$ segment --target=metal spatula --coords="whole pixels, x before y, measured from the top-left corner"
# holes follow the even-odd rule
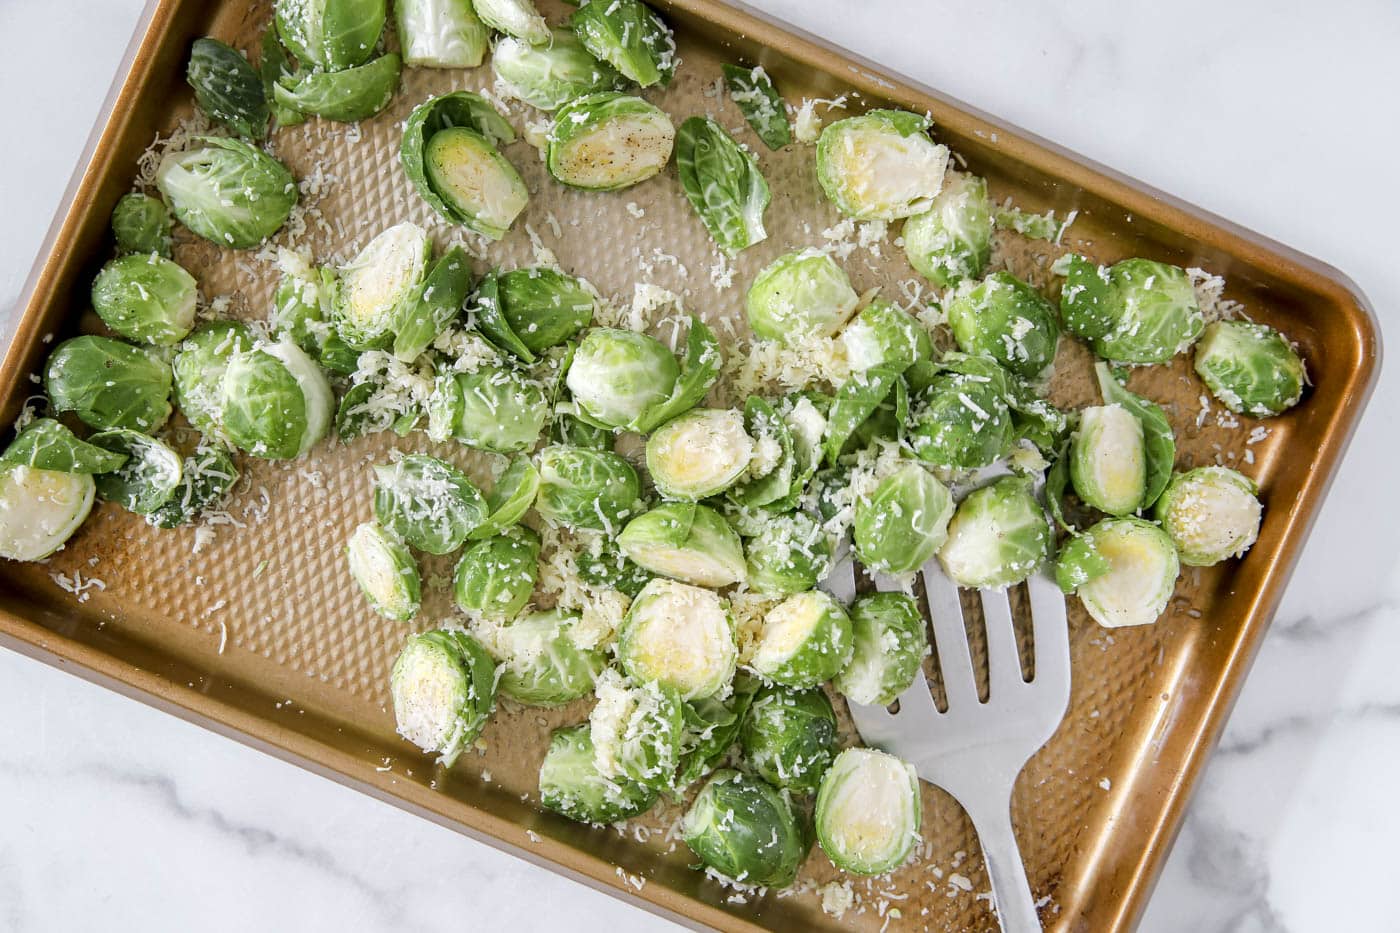
[[[1051,737],[1066,712],[1070,691],[1070,665],[1066,610],[1063,595],[1045,569],[1026,581],[1033,615],[1034,680],[1024,681],[1007,592],[980,590],[985,622],[989,672],[988,701],[980,702],[957,588],[934,557],[922,567],[936,655],[949,709],[939,713],[922,669],[911,686],[898,697],[896,714],[882,707],[847,703],[864,743],[887,751],[913,764],[921,778],[944,789],[964,807],[978,833],[1001,926],[1006,933],[1024,933],[1041,929],[1011,821],[1010,806],[1015,780],[1029,758]],[[836,562],[823,588],[847,604],[855,597],[855,568],[848,548]],[[875,585],[880,590],[901,589],[897,581],[876,574]]]

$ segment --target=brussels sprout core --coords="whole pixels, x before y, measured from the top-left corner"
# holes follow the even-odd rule
[[[791,596],[770,610],[764,618],[756,648],[749,662],[753,670],[773,682],[797,689],[814,687],[832,678],[849,663],[853,650],[853,636],[850,618],[838,602],[823,591],[811,591]]]
[[[686,700],[708,697],[722,690],[733,678],[737,661],[737,648],[733,622],[724,601],[712,591],[664,579],[654,579],[643,588],[630,608],[619,632],[617,647],[618,660],[629,676],[641,683],[657,683],[675,690]]]
[[[1242,556],[1257,539],[1262,513],[1254,482],[1234,470],[1217,466],[1208,466],[1175,475],[1156,504],[1154,513],[1177,548],[1182,563],[1192,566],[1209,566],[1232,557]]]
[[[61,547],[86,519],[95,500],[95,484],[91,475],[60,472],[33,468],[17,464],[2,464],[0,468],[0,557],[18,561],[36,561],[45,558]]]
[[[1179,559],[1171,538],[1160,527],[1138,519],[1116,518],[1102,521],[1087,531],[1084,536],[1095,551],[1108,562],[1109,570],[1078,587],[1077,594],[1092,618],[1104,627],[1117,627],[1152,623],[1160,616],[1171,599],[1179,571]]]
[[[854,874],[877,875],[891,870],[903,863],[918,840],[921,817],[921,802],[919,780],[913,767],[897,758],[872,749],[852,748],[840,753],[823,779],[818,794],[815,814],[817,838],[822,848],[837,867]]]
[[[748,469],[755,450],[754,440],[745,432],[743,413],[735,410],[695,409],[664,424],[651,435],[646,446],[646,463],[657,488],[667,498],[693,500],[704,499],[721,492],[733,485]]]
[[[1120,404],[1085,408],[1081,414],[1080,430],[1073,440],[1070,456],[1070,472],[1075,491],[1087,504],[1113,515],[1124,515],[1135,511],[1141,505],[1146,489],[1146,454],[1143,428],[1140,420]]]

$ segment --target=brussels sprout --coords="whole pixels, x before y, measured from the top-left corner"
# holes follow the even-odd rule
[[[542,517],[552,525],[591,528],[614,534],[625,520],[639,509],[641,486],[636,470],[622,457],[610,451],[556,445],[543,448],[536,457],[540,481],[535,507]]]
[[[0,463],[19,464],[42,470],[84,474],[111,473],[122,467],[127,458],[125,454],[111,451],[79,439],[72,431],[60,422],[49,418],[38,418],[27,425],[0,455]]]
[[[171,230],[173,221],[167,208],[159,199],[140,193],[131,193],[122,197],[114,208],[111,219],[111,226],[116,242],[118,252],[122,254],[156,254],[168,258],[171,254]]]
[[[1095,365],[1097,379],[1106,404],[1121,406],[1136,418],[1142,426],[1145,479],[1142,497],[1137,508],[1145,509],[1155,502],[1170,479],[1175,459],[1175,441],[1171,426],[1164,412],[1155,404],[1129,391],[1114,378],[1108,364],[1101,361]]]
[[[395,0],[393,7],[404,63],[410,66],[442,68],[473,68],[482,64],[489,44],[489,31],[477,15],[470,0]]]
[[[585,4],[570,17],[570,26],[586,49],[597,59],[606,62],[627,78],[644,87],[669,84],[679,62],[673,34],[660,17],[638,0],[611,0],[597,5]]]
[[[586,549],[575,555],[579,576],[584,583],[597,589],[614,589],[634,598],[653,577],[621,553],[615,542],[603,536],[589,536]]]
[[[837,738],[837,722],[831,703],[820,689],[797,692],[769,686],[760,689],[754,698],[741,731],[741,738],[745,763],[768,783],[798,793],[814,793],[836,754]]]
[[[911,442],[916,453],[921,459],[939,466],[956,469],[975,469],[989,465],[1004,453],[1010,443],[1014,427],[1009,406],[1010,382],[1004,370],[993,361],[971,357],[956,358],[950,355],[929,385],[916,399],[912,407]]]
[[[882,299],[876,299],[866,306],[840,334],[852,372],[860,373],[877,366],[888,366],[902,371],[917,362],[931,360],[933,353],[932,342],[928,331],[920,322],[894,304]]]
[[[922,115],[892,110],[872,110],[860,116],[840,120],[824,127],[817,144],[817,179],[829,199],[844,214],[858,220],[895,220],[928,211],[942,188],[948,157],[947,147],[933,143],[926,133],[931,121]]]
[[[683,192],[715,241],[726,253],[732,255],[767,238],[763,217],[770,201],[770,191],[754,157],[741,148],[721,125],[708,117],[691,117],[682,124],[676,138],[677,166]]]
[[[260,45],[261,50],[258,71],[263,87],[263,96],[269,107],[275,126],[290,126],[302,123],[306,120],[301,113],[283,108],[275,101],[275,88],[279,79],[296,73],[296,65],[279,39],[275,21],[264,31]]]
[[[1110,361],[1126,363],[1163,363],[1190,347],[1201,334],[1205,322],[1187,273],[1177,267],[1144,259],[1126,259],[1105,270],[1073,254],[1066,262],[1066,282],[1061,294],[1061,313],[1067,329],[1088,341],[1097,355]]]
[[[266,134],[269,112],[263,84],[259,75],[241,52],[218,40],[205,37],[194,40],[185,78],[193,90],[200,109],[210,118],[226,125],[237,135],[259,140]]]
[[[516,524],[533,505],[540,485],[540,475],[528,456],[520,456],[512,459],[506,468],[496,479],[492,488],[486,496],[487,516],[468,536],[468,540],[476,540],[497,534]]]
[[[130,511],[144,515],[154,512],[174,494],[182,480],[183,461],[179,455],[163,442],[136,431],[122,428],[99,432],[90,438],[91,444],[126,457],[119,469],[95,476],[97,493],[105,500],[115,502]]]
[[[844,272],[828,254],[813,249],[787,254],[770,263],[758,275],[747,292],[746,309],[750,328],[757,337],[785,344],[793,344],[814,336],[828,336],[836,331],[855,309],[859,299]]]
[[[95,497],[95,485],[92,475],[33,468],[20,464],[0,463],[0,557],[17,561],[37,561],[47,557],[63,546],[90,513]]]
[[[250,250],[277,232],[286,221],[298,199],[298,188],[289,170],[281,162],[243,141],[217,137],[200,137],[193,140],[194,148],[166,154],[156,170],[155,184],[179,220],[194,233],[222,247]]]
[[[937,554],[948,577],[960,586],[971,588],[1002,588],[1024,581],[1046,560],[1052,540],[1048,522],[1025,477],[1006,476],[972,492],[961,502],[948,526],[948,539]]]
[[[947,488],[924,467],[913,463],[906,463],[884,478],[869,495],[856,498],[854,536],[856,554],[866,566],[891,574],[901,574],[915,571],[935,554],[947,539],[949,522],[954,513],[953,499]]]
[[[496,677],[495,664],[483,646],[473,637],[463,632],[432,631],[408,636],[394,664],[390,676],[390,689],[398,734],[426,752],[438,752],[440,764],[449,767],[479,737],[496,705]]]
[[[1207,466],[1174,475],[1155,507],[1155,516],[1176,547],[1181,563],[1191,566],[1210,566],[1230,558],[1243,556],[1257,539],[1262,515],[1262,506],[1257,498],[1258,488],[1252,480],[1231,469],[1217,466]]]
[[[337,332],[351,345],[363,349],[388,345],[392,341],[395,330],[417,302],[428,267],[431,247],[427,232],[410,221],[393,226],[376,236],[340,271],[340,286],[334,308]]]
[[[314,269],[306,255],[289,249],[278,247],[277,264],[281,274],[273,299],[273,308],[269,320],[275,334],[291,340],[329,369],[347,375],[354,372],[359,352],[354,350],[348,368],[338,364],[339,348],[345,346],[330,321],[338,290],[335,272],[328,268]]]
[[[304,66],[328,72],[340,71],[361,64],[370,57],[379,41],[387,15],[385,0],[277,0],[275,7],[275,22],[280,39]]]
[[[551,111],[576,98],[595,93],[622,89],[623,79],[611,66],[594,58],[570,30],[553,29],[547,44],[533,45],[529,42],[509,37],[498,42],[492,54],[491,67],[509,95],[540,109]]]
[[[457,606],[465,612],[478,612],[490,618],[513,618],[524,608],[532,596],[538,578],[538,559],[541,545],[538,535],[528,528],[513,526],[501,534],[480,540],[464,552],[454,571],[454,595]]]
[[[541,802],[545,808],[579,822],[598,824],[614,823],[641,814],[650,808],[658,796],[657,791],[647,786],[628,781],[606,778],[597,771],[589,726],[586,724],[554,731],[539,774]]]
[[[1034,288],[1006,272],[995,272],[980,282],[964,281],[945,308],[949,323],[959,347],[967,354],[990,357],[1015,374],[1026,379],[1039,379],[1053,364],[1060,329],[1054,307]]]
[[[401,163],[408,178],[423,199],[441,216],[491,239],[500,239],[523,209],[529,194],[517,171],[495,146],[515,140],[514,130],[495,108],[479,95],[464,90],[432,98],[415,108],[406,123],[400,151]]]
[[[451,464],[424,454],[409,454],[391,463],[374,467],[374,512],[379,523],[413,547],[434,555],[450,554],[461,547],[471,533],[487,518],[488,508],[486,501],[464,473]]]
[[[1113,627],[1147,624],[1155,621],[1166,608],[1172,596],[1179,571],[1179,558],[1171,538],[1159,527],[1143,520],[1131,518],[1110,518],[1099,522],[1084,533],[1081,539],[1107,563],[1109,569],[1079,586],[1076,592],[1089,615],[1102,626]]]
[[[274,86],[275,98],[280,107],[301,113],[315,115],[331,121],[349,123],[367,119],[382,111],[389,103],[398,84],[401,68],[400,55],[389,53],[362,65],[335,72],[311,72],[282,77]]]
[[[719,513],[704,505],[674,502],[661,504],[631,520],[618,536],[618,546],[627,557],[646,570],[695,585],[718,588],[742,581],[745,577],[745,562],[739,537]]]
[[[396,358],[405,363],[413,363],[451,323],[458,315],[470,289],[471,271],[466,252],[459,246],[454,246],[429,266],[414,301],[405,307],[393,340],[393,351]]]
[[[204,511],[222,500],[239,478],[240,474],[227,451],[218,445],[200,447],[183,461],[180,484],[164,503],[148,516],[148,521],[161,528],[173,528],[190,522]]]
[[[630,678],[640,683],[655,682],[676,690],[685,701],[710,696],[722,691],[734,677],[737,661],[737,647],[734,624],[725,601],[712,591],[664,579],[653,579],[644,587],[633,602],[619,629],[616,651],[618,661]]]
[[[1214,322],[1206,327],[1195,353],[1195,370],[1214,396],[1233,412],[1261,417],[1277,415],[1297,404],[1307,383],[1307,375],[1303,360],[1280,332],[1266,325],[1235,320]]]
[[[684,706],[675,690],[655,682],[633,686],[614,670],[603,671],[596,685],[598,701],[589,715],[590,735],[595,755],[595,766],[600,775],[662,789],[670,785],[679,762],[684,725]]]
[[[350,572],[373,609],[386,618],[397,621],[408,621],[417,614],[421,601],[421,582],[415,561],[407,546],[393,533],[372,522],[365,522],[357,527],[346,546],[346,553]]]
[[[840,753],[822,779],[816,802],[815,825],[817,840],[833,864],[844,871],[861,875],[880,875],[903,864],[918,840],[921,817],[921,794],[918,776],[912,766],[889,754],[866,748],[849,748]]]
[[[567,373],[566,383],[575,402],[591,420],[609,427],[625,427],[637,422],[645,414],[668,399],[680,375],[680,366],[669,350],[656,339],[636,332],[611,328],[597,328],[588,332],[580,343]]]
[[[751,589],[761,593],[778,594],[792,594],[811,589],[828,576],[831,560],[831,545],[826,531],[804,513],[789,513],[768,518],[758,533],[750,538],[746,547],[747,582]]]
[[[939,288],[949,288],[982,275],[990,259],[993,226],[992,211],[985,179],[969,174],[947,173],[943,187],[927,211],[909,217],[902,229],[905,252],[912,267]]]
[[[729,409],[695,409],[667,422],[652,434],[646,444],[647,467],[659,492],[669,499],[698,500],[718,494],[731,486],[748,470],[755,448],[754,440],[746,433],[742,413]]]
[[[551,34],[548,25],[530,0],[473,0],[473,5],[477,14],[486,25],[507,36],[527,42],[533,45],[543,45],[550,41]]]
[[[737,741],[754,696],[761,685],[757,678],[740,674],[734,678],[732,693],[723,700],[717,695],[699,698],[684,705],[685,729],[682,739],[681,762],[673,783],[673,789],[681,792],[720,764]]]
[[[494,644],[488,645],[502,662],[499,688],[505,695],[524,704],[547,707],[561,705],[582,697],[592,690],[596,679],[606,665],[602,650],[581,646],[575,636],[575,627],[580,617],[557,610],[531,613],[520,617],[500,628],[494,634]]]
[[[105,264],[94,280],[91,295],[94,310],[113,331],[130,340],[165,345],[177,343],[189,333],[194,323],[197,295],[197,283],[193,276],[175,262],[152,253],[125,255]]]
[[[1063,448],[1071,435],[1071,419],[1067,414],[1036,394],[1028,384],[1019,380],[1011,380],[1011,394],[1009,399],[1012,421],[1014,442],[1028,441],[1045,457],[1053,457]]]
[[[271,459],[286,459],[301,456],[328,433],[335,405],[328,381],[316,364],[295,344],[284,341],[265,345],[233,355],[228,364],[222,382],[222,425],[230,443],[255,456]]]
[[[899,368],[891,366],[877,366],[855,374],[840,386],[828,412],[825,425],[824,456],[828,465],[834,465],[843,452],[847,452],[853,439],[857,439],[857,432],[875,418],[878,411],[900,389],[901,377]],[[907,394],[904,403],[907,409]]]
[[[737,882],[764,887],[783,888],[793,883],[810,844],[798,813],[786,795],[761,779],[730,770],[720,770],[713,775],[699,793],[681,822],[681,832],[688,847],[709,869]]]
[[[547,267],[531,267],[488,276],[478,289],[473,310],[477,328],[494,344],[518,356],[527,362],[533,362],[542,351],[565,343],[591,322],[596,303],[594,294],[582,280]]]
[[[645,410],[629,427],[640,433],[649,433],[665,422],[689,410],[700,403],[717,380],[724,361],[718,342],[710,328],[695,315],[690,314],[686,344],[686,354],[680,368],[680,374],[667,398]]]
[[[515,370],[502,368],[458,374],[456,378],[462,397],[462,407],[452,434],[456,439],[472,447],[503,453],[513,453],[533,446],[543,429],[549,413],[548,404],[538,383]]]
[[[853,703],[886,706],[912,685],[929,648],[925,622],[913,598],[902,592],[876,592],[857,598],[850,609],[854,641],[854,650],[850,661],[834,680],[835,687]]]
[[[840,604],[826,592],[813,590],[790,596],[766,613],[749,666],[766,680],[796,689],[814,687],[836,676],[850,661],[853,650],[853,636],[850,618]]]
[[[601,92],[574,99],[556,111],[547,141],[546,158],[548,170],[555,179],[567,185],[588,190],[611,191],[629,187],[656,175],[670,159],[676,131],[666,113],[643,99],[614,92]]]
[[[54,410],[58,412],[72,411],[83,422],[96,429],[121,428],[150,432],[164,424],[172,410],[169,402],[172,380],[171,366],[154,353],[111,338],[87,335],[64,340],[53,352],[46,363],[44,386]]]
[[[732,99],[743,114],[748,125],[769,149],[776,150],[788,145],[792,140],[791,128],[788,121],[785,103],[774,87],[771,79],[761,66],[750,69],[725,62],[721,67]]]
[[[233,321],[212,321],[201,325],[180,345],[173,362],[174,391],[176,402],[189,421],[203,434],[221,437],[222,395],[222,381],[230,360],[236,355],[252,349],[254,342],[250,331],[244,323]]]
[[[1070,475],[1076,493],[1086,504],[1112,515],[1125,515],[1136,511],[1142,503],[1146,490],[1146,456],[1142,423],[1121,404],[1084,408],[1080,415],[1080,426],[1072,442],[1070,452]]]

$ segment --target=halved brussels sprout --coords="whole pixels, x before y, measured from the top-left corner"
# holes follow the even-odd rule
[[[1070,476],[1076,493],[1086,504],[1112,515],[1124,515],[1134,512],[1141,506],[1146,492],[1147,470],[1143,427],[1140,421],[1121,404],[1087,407],[1080,412],[1080,428],[1072,440],[1070,452]]]
[[[1154,622],[1166,608],[1173,594],[1179,571],[1179,559],[1175,546],[1168,534],[1156,525],[1135,518],[1112,518],[1103,520],[1086,531],[1081,539],[1108,564],[1108,570],[1079,586],[1076,592],[1089,615],[1102,626],[1113,627],[1148,624]]]
[[[49,556],[63,546],[90,513],[95,497],[95,484],[91,475],[32,468],[21,464],[0,463],[0,558],[19,561],[37,561]]]
[[[749,538],[746,547],[747,582],[751,589],[761,593],[776,594],[793,594],[812,589],[828,575],[831,561],[831,545],[827,532],[805,513],[794,512],[772,516],[765,520],[757,534]]]
[[[955,508],[951,494],[945,486],[925,468],[915,463],[906,463],[884,478],[868,496],[859,497],[856,502],[854,525],[855,550],[861,561],[868,567],[892,574],[912,573],[934,555],[947,539],[948,525]]]
[[[458,374],[456,380],[461,393],[462,405],[453,430],[453,437],[469,446],[501,453],[511,453],[528,449],[534,445],[542,431],[549,415],[548,403],[539,384],[516,370],[504,368],[488,369]]]
[[[711,696],[723,690],[734,677],[738,653],[734,625],[725,601],[712,591],[664,579],[653,579],[644,587],[633,602],[618,632],[616,655],[624,671],[639,684],[655,682],[676,690],[685,701]]]
[[[719,513],[706,506],[692,503],[669,502],[661,504],[631,520],[618,537],[618,546],[634,563],[654,573],[695,585],[718,588],[742,581],[746,573],[742,545],[737,534]]]
[[[38,418],[27,425],[0,455],[0,461],[9,464],[19,464],[42,470],[84,474],[110,473],[120,468],[126,462],[127,456],[81,440],[68,428],[60,422],[49,418]]]
[[[177,405],[191,423],[204,435],[222,437],[222,382],[230,360],[236,355],[251,350],[254,344],[251,331],[243,322],[220,320],[201,324],[180,346],[173,360],[174,394]]]
[[[945,177],[943,188],[933,200],[928,210],[910,217],[901,228],[905,251],[912,267],[939,288],[955,287],[965,280],[976,279],[982,275],[990,259],[993,224],[992,208],[985,179],[970,174],[949,172]]]
[[[548,707],[565,704],[588,694],[606,664],[603,652],[596,648],[582,646],[574,631],[581,616],[558,610],[528,613],[496,629],[486,647],[502,661],[499,688],[507,696],[523,704]]]
[[[857,373],[879,366],[889,366],[902,371],[917,362],[931,360],[933,353],[932,341],[927,329],[911,315],[889,301],[877,298],[864,308],[840,334],[851,370]]]
[[[834,866],[857,875],[880,875],[897,867],[906,860],[918,840],[922,813],[920,781],[913,766],[891,755],[873,749],[849,748],[839,754],[822,779],[816,802],[815,825],[817,840]]]
[[[72,411],[83,422],[96,429],[123,428],[151,432],[166,422],[172,410],[169,400],[172,382],[171,366],[155,353],[111,338],[87,335],[64,340],[50,355],[45,368],[44,387],[54,411]]]
[[[1066,328],[1088,341],[1097,355],[1110,361],[1125,363],[1163,363],[1187,349],[1201,334],[1205,322],[1188,275],[1179,267],[1144,259],[1128,259],[1104,269],[1072,254],[1065,262],[1067,277],[1061,296],[1061,312]]]
[[[395,0],[393,7],[404,63],[410,66],[442,68],[474,68],[482,63],[489,46],[490,33],[474,10],[472,0]]]
[[[591,322],[596,303],[595,294],[581,279],[547,267],[529,267],[486,277],[478,291],[474,309],[477,328],[496,345],[519,356],[527,362],[534,362],[539,353],[568,341]]]
[[[736,882],[763,887],[782,888],[792,884],[809,848],[809,841],[796,810],[787,795],[760,779],[731,770],[718,770],[699,793],[681,822],[681,832],[688,847],[709,869]]]
[[[1173,476],[1155,507],[1155,516],[1174,543],[1182,563],[1191,566],[1210,566],[1230,558],[1243,556],[1257,539],[1262,515],[1257,486],[1251,479],[1226,467],[1206,466]]]
[[[259,140],[266,135],[269,109],[261,77],[241,52],[222,42],[209,37],[201,37],[193,42],[187,67],[186,80],[193,90],[199,107],[208,117],[229,127],[235,135]]]
[[[554,730],[539,775],[541,802],[545,808],[579,822],[595,824],[610,824],[641,814],[651,807],[658,795],[655,789],[632,782],[604,777],[597,771],[589,724]]]
[[[895,110],[872,110],[862,115],[834,122],[823,129],[817,144],[816,163],[818,181],[828,197],[842,213],[858,220],[894,220],[927,211],[942,188],[949,155],[946,147],[933,142],[926,133],[932,121],[921,115]]]
[[[609,191],[630,187],[657,174],[670,159],[675,137],[675,129],[666,113],[643,99],[615,92],[601,92],[574,99],[556,111],[548,136],[546,159],[548,170],[555,179],[569,186],[590,190]]]
[[[240,474],[229,453],[220,445],[202,445],[183,461],[180,484],[164,503],[148,516],[148,521],[158,527],[171,528],[186,524],[199,516],[202,512],[220,502],[238,480]]]
[[[1277,415],[1297,404],[1307,383],[1307,375],[1303,360],[1280,332],[1266,325],[1237,320],[1214,322],[1205,328],[1195,353],[1194,369],[1214,396],[1231,411],[1262,418]]]
[[[608,669],[599,677],[596,687],[598,701],[588,717],[597,771],[605,777],[639,783],[660,790],[670,785],[679,763],[684,723],[683,703],[675,690],[653,681],[637,686],[630,684],[616,671]]]
[[[243,141],[219,137],[200,137],[193,140],[193,148],[165,155],[157,169],[154,183],[178,219],[193,232],[219,246],[240,249],[254,248],[281,229],[298,200],[298,189],[292,174],[281,162]]]
[[[814,793],[823,775],[835,757],[838,734],[836,718],[831,703],[820,689],[793,691],[768,685],[760,689],[754,697],[740,734],[745,764],[770,784],[797,793]]]
[[[1024,581],[1047,559],[1052,539],[1048,522],[1025,477],[1006,476],[972,492],[961,502],[948,526],[948,538],[937,554],[945,572],[957,585],[969,588],[1002,588]]]
[[[792,595],[766,613],[749,666],[767,680],[796,689],[815,687],[836,676],[850,661],[853,650],[852,622],[843,607],[827,593],[815,590]]]
[[[751,329],[757,337],[790,345],[814,336],[828,336],[836,332],[855,309],[859,299],[845,273],[829,255],[813,248],[783,255],[762,269],[749,288],[746,299],[747,318]]]
[[[717,244],[727,253],[732,255],[767,238],[768,234],[764,227],[764,214],[770,202],[770,190],[753,156],[739,146],[721,125],[708,117],[691,117],[682,124],[676,139],[677,166],[683,192]]]
[[[537,45],[513,37],[504,38],[496,44],[491,61],[493,71],[509,95],[540,109],[551,111],[576,98],[595,93],[620,89],[624,83],[617,71],[588,52],[572,31],[558,28],[551,31],[549,42]]]
[[[334,270],[327,268],[314,268],[307,253],[279,247],[277,253],[277,263],[281,276],[273,296],[273,307],[268,320],[278,338],[289,338],[329,370],[348,375],[355,371],[359,351],[353,351],[348,367],[339,365],[343,350],[349,350],[331,323],[338,286]]]
[[[748,469],[754,453],[754,441],[745,431],[743,414],[731,409],[702,409],[695,409],[665,423],[650,436],[646,445],[647,467],[658,491],[667,498],[693,501],[716,495],[733,485]]]
[[[668,348],[655,338],[631,331],[611,328],[596,328],[588,332],[578,346],[566,376],[566,384],[575,402],[589,418],[603,425],[614,428],[630,426],[670,397],[680,375],[680,366]]]
[[[142,433],[128,429],[113,429],[92,435],[90,442],[99,447],[126,456],[125,460],[119,469],[95,476],[97,492],[104,500],[115,502],[132,512],[144,515],[154,512],[175,494],[183,475],[183,462],[181,456],[163,442]]]
[[[851,701],[858,704],[887,706],[912,684],[929,649],[925,622],[913,598],[903,592],[877,592],[858,597],[850,609],[854,640],[854,650],[850,661],[834,680],[835,687]]]
[[[377,465],[374,469],[374,512],[379,522],[411,546],[427,553],[441,555],[455,552],[487,518],[489,508],[484,498],[463,472],[451,464],[425,454],[409,454],[391,463]]]
[[[385,346],[392,341],[394,333],[418,298],[429,263],[431,247],[427,232],[410,221],[389,228],[376,236],[345,266],[339,270],[340,286],[334,306],[337,333],[352,346],[363,349]]]
[[[421,601],[421,583],[416,563],[406,545],[391,532],[372,522],[359,524],[346,545],[346,552],[350,573],[360,587],[371,607],[382,616],[395,621],[408,621],[417,614]]]
[[[477,14],[486,25],[507,36],[526,41],[534,45],[540,45],[550,42],[550,31],[548,25],[530,0],[472,0]]]
[[[762,66],[749,68],[724,62],[721,67],[732,99],[743,114],[748,125],[769,149],[778,150],[792,142],[792,135],[785,103]]]
[[[609,64],[626,77],[644,87],[669,84],[679,62],[673,34],[660,17],[638,0],[610,0],[595,6],[586,3],[570,17],[570,26],[586,49],[596,58]]]
[[[542,449],[536,457],[540,482],[535,508],[546,521],[554,525],[590,528],[614,534],[640,507],[641,484],[637,472],[627,460],[610,451],[555,445]]]
[[[538,561],[541,543],[536,533],[522,526],[512,526],[501,534],[480,540],[465,551],[456,566],[454,573],[454,595],[457,606],[465,612],[479,612],[490,618],[514,618],[531,599],[538,577]]]
[[[438,752],[438,762],[448,768],[479,737],[496,705],[496,665],[483,646],[468,633],[452,631],[432,631],[409,636],[394,663],[390,678],[390,690],[398,734],[426,752]]]
[[[989,465],[1004,453],[1010,444],[1014,428],[1010,410],[1011,385],[1005,371],[991,359],[950,355],[943,361],[942,367],[911,405],[911,443],[919,459],[944,467],[955,469],[976,469]]]
[[[1055,309],[1036,289],[1007,272],[994,272],[980,282],[963,281],[945,308],[949,324],[960,349],[969,354],[989,357],[1023,379],[1040,379],[1053,364],[1059,335],[1059,326]]]
[[[287,110],[321,117],[332,121],[350,123],[370,118],[387,107],[398,84],[401,68],[400,56],[391,52],[362,65],[335,72],[308,72],[281,77],[274,86],[274,96],[279,106]]]
[[[158,199],[142,193],[131,193],[122,197],[114,208],[111,219],[111,226],[119,254],[156,254],[168,258],[171,254],[171,232],[173,220],[166,206]]]
[[[387,15],[385,0],[277,0],[275,8],[275,23],[281,40],[303,65],[325,71],[339,71],[361,64],[370,57],[378,43]]]
[[[271,459],[290,459],[305,453],[328,433],[335,408],[334,396],[325,375],[313,361],[293,342],[269,343],[234,355],[227,365],[222,383],[222,423],[226,436],[237,447],[256,456]]]

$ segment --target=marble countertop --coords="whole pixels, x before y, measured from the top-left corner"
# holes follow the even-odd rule
[[[496,929],[661,929],[670,925],[600,894],[305,772],[11,652],[0,652],[0,923],[3,930]],[[1389,95],[1400,85],[1400,7],[1386,0],[1317,4],[1188,0],[1172,5],[1074,2],[864,0],[859,6],[840,0],[751,0],[755,5],[1021,126],[1339,266],[1370,296],[1387,331],[1400,313],[1400,269],[1395,260],[1400,130]],[[1400,444],[1392,435],[1400,378],[1388,371],[1382,381],[1199,791],[1143,923],[1145,931],[1283,931],[1395,929],[1386,900],[1355,895],[1389,889],[1400,820],[1392,789],[1400,757],[1400,681],[1390,663],[1400,655],[1400,537],[1377,492],[1392,479]],[[143,0],[8,0],[0,6],[0,33],[11,38],[0,65],[0,124],[11,128],[0,151],[0,309],[11,310],[139,15]]]

